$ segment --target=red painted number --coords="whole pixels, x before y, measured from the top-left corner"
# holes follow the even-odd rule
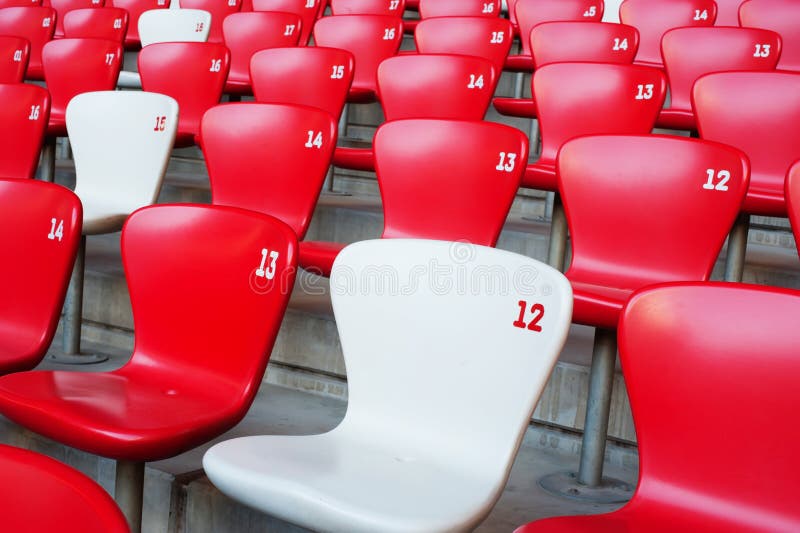
[[[544,315],[545,310],[543,305],[538,303],[533,304],[530,308],[530,313],[532,313],[531,320],[526,324],[525,319],[526,311],[528,308],[528,303],[525,301],[518,301],[519,309],[519,314],[517,320],[513,322],[513,326],[522,329],[526,328],[531,331],[540,332],[542,331],[542,327],[538,324]]]
[[[152,130],[156,132],[165,130],[166,122],[166,116],[157,116],[156,119],[154,130]]]

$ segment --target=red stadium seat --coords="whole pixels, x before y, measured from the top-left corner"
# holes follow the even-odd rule
[[[663,110],[660,114],[656,126],[663,128],[695,130],[696,124],[691,101],[691,92],[696,80],[702,76],[711,72],[741,70],[746,71],[774,70],[781,52],[781,39],[777,33],[767,30],[744,28],[720,27],[693,27],[674,29],[666,32],[662,40],[662,55],[669,83],[671,100],[670,107]]]
[[[34,532],[57,531],[64,533],[128,533],[129,529],[123,515],[103,488],[80,472],[46,456],[17,448],[0,445],[0,469],[3,473],[3,483],[0,487],[0,499],[3,503],[3,528],[9,531],[25,531]]]
[[[624,373],[639,446],[639,484],[633,499],[620,510],[602,515],[548,518],[517,529],[515,533],[590,533],[634,531],[661,533],[680,531],[707,533],[726,531],[800,531],[800,513],[796,504],[797,480],[785,473],[800,469],[796,451],[797,427],[780,422],[795,416],[797,399],[796,380],[800,367],[795,348],[800,342],[796,321],[800,308],[799,293],[784,289],[720,283],[686,283],[663,285],[638,291],[631,299],[621,316],[619,337],[621,366]],[[695,411],[702,405],[703,416],[693,419],[686,414]]]
[[[788,173],[785,185],[785,194],[789,218],[795,237],[796,242],[800,242],[800,160],[797,163],[793,164]],[[800,247],[797,252],[800,254]]]
[[[121,247],[135,321],[135,349],[127,365],[110,372],[37,371],[16,373],[0,378],[0,411],[16,422],[47,437],[94,454],[117,459],[117,500],[122,491],[131,499],[123,509],[135,532],[140,529],[144,462],[167,458],[182,453],[227,431],[243,418],[256,395],[293,286],[296,268],[296,237],[290,228],[273,217],[230,207],[191,205],[164,205],[142,209],[132,215],[123,229]],[[202,290],[198,290],[198,280],[214,280]],[[121,482],[120,476],[129,476],[129,482]]]
[[[402,18],[404,12],[405,0],[330,0],[330,4],[332,15],[382,15],[393,16]],[[323,6],[320,14],[325,10]]]
[[[48,0],[50,7],[56,10],[56,27],[54,35],[54,38],[59,38],[64,37],[64,30],[63,21],[65,16],[68,12],[76,9],[95,8],[102,8],[105,0]]]
[[[138,28],[139,18],[143,12],[153,9],[162,9],[169,8],[170,4],[170,0],[108,0],[110,6],[124,9],[129,13],[128,28],[124,44],[126,49],[134,49],[140,47],[140,44]]]
[[[624,64],[632,63],[638,48],[639,33],[634,27],[621,24],[594,22],[557,21],[541,23],[532,28],[530,32],[530,48],[533,65],[536,69],[548,63],[563,62],[590,62]],[[536,110],[532,98],[517,98],[499,97],[493,99],[493,105],[498,112],[504,115],[531,118],[536,118]]]
[[[384,123],[377,131],[374,144],[376,169],[384,210],[383,238],[419,238],[456,241],[465,240],[475,244],[493,246],[496,242],[518,189],[524,163],[528,155],[528,140],[519,130],[503,125],[479,121],[460,121],[429,119],[410,119]],[[315,241],[300,244],[300,266],[328,277],[334,260],[345,244]]]
[[[207,11],[211,14],[211,24],[208,37],[208,42],[217,43],[223,43],[224,22],[229,15],[240,12],[242,0],[180,0],[180,7],[186,9],[195,9]]]
[[[800,72],[800,26],[800,4],[792,0],[749,0],[742,3],[739,11],[740,25],[744,27],[762,28],[772,30],[780,34],[782,39],[782,51],[778,65],[778,69]]]
[[[230,62],[230,54],[225,45],[216,43],[182,42],[154,43],[144,47],[138,57],[138,71],[141,78],[143,90],[168,95],[175,99],[179,106],[179,122],[175,142],[175,147],[183,147],[195,144],[195,137],[199,134],[201,120],[205,112],[219,103],[228,73]]]
[[[667,1],[653,0],[625,0],[620,7],[620,22],[631,25],[638,29],[640,36],[640,43],[635,63],[663,67],[660,44],[662,37],[668,30],[679,27],[696,26],[713,26],[716,16],[716,3],[712,0],[671,0]]]
[[[730,26],[734,27],[739,26],[739,8],[744,0],[715,0],[717,7],[717,14],[715,22],[715,26]]]
[[[340,49],[320,47],[295,47],[291,48],[276,48],[260,51],[253,55],[250,66],[250,72],[256,101],[266,103],[280,103],[304,105],[325,110],[338,121],[345,103],[353,77],[354,61],[351,53]]]
[[[420,0],[418,9],[420,14],[421,19],[440,17],[465,16],[494,18],[500,16],[501,8],[501,0]]]
[[[0,108],[0,123],[4,126],[0,132],[0,178],[30,179],[34,177],[37,167],[50,112],[50,95],[46,89],[34,85],[14,83],[16,84],[0,84],[0,100],[3,104]]]
[[[24,79],[30,53],[30,43],[24,37],[19,37],[0,35],[0,83],[4,84],[11,83],[21,83]]]
[[[64,37],[69,38],[92,38],[112,40],[123,43],[127,32],[129,16],[126,10],[120,8],[106,7],[102,9],[89,8],[85,9],[77,9],[70,11],[63,17]]]
[[[243,3],[242,11],[275,11],[291,13],[298,15],[301,19],[300,34],[298,42],[299,45],[307,45],[311,36],[313,27],[320,9],[320,0],[244,0]],[[245,9],[247,2],[251,4],[252,9]]]
[[[56,11],[49,7],[12,7],[0,9],[0,35],[8,35],[21,37],[27,39],[30,44],[30,53],[25,79],[36,80],[43,80],[42,57],[42,49],[45,43],[52,39],[55,27]]]
[[[301,240],[305,235],[317,202],[336,142],[336,123],[334,117],[326,111],[303,106],[280,104],[243,103],[219,106],[207,112],[202,121],[203,148],[209,173],[213,203],[249,209],[271,215],[288,224]]]
[[[230,15],[226,18],[223,24],[224,41],[231,53],[230,71],[225,86],[225,92],[236,94],[251,94],[252,90],[249,69],[252,56],[258,51],[271,48],[296,46],[301,30],[301,20],[297,15],[289,13],[273,12],[249,12]]]
[[[8,7],[21,7],[42,6],[42,0],[0,0],[0,9]]]
[[[40,362],[52,342],[58,323],[81,236],[82,214],[81,203],[76,195],[62,186],[30,180],[0,179],[0,240],[9,259],[0,263],[0,292],[3,302],[0,306],[0,375],[30,369]],[[2,500],[4,509],[4,528],[9,527],[5,520],[8,510],[6,501]]]

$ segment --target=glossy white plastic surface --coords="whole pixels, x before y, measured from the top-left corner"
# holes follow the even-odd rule
[[[211,14],[207,11],[195,9],[155,9],[146,11],[139,17],[138,28],[142,47],[155,43],[166,42],[207,42],[211,20]]]

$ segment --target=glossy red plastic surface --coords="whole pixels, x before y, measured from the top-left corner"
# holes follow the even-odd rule
[[[143,48],[138,57],[138,69],[141,78],[143,90],[169,95],[179,103],[179,122],[175,143],[177,147],[193,145],[200,130],[200,122],[205,112],[219,103],[229,68],[230,60],[230,53],[225,45],[216,43],[186,42],[169,42],[149,45]]]
[[[26,79],[37,80],[43,80],[42,55],[42,49],[45,44],[52,39],[55,27],[56,11],[49,7],[12,7],[0,9],[0,35],[8,35],[22,37],[28,40],[30,44],[30,53],[26,75]]]
[[[721,248],[738,214],[747,187],[748,165],[745,156],[734,148],[702,140],[656,135],[639,136],[599,136],[578,138],[563,145],[558,158],[559,186],[571,234],[573,250],[572,262],[566,274],[573,286],[574,297],[573,322],[611,329],[616,328],[622,306],[634,290],[657,283],[672,281],[703,281],[708,279]],[[710,188],[703,187],[709,183],[709,168],[713,175]]]
[[[243,103],[218,106],[207,112],[202,121],[203,148],[210,178],[213,203],[245,208],[274,216],[289,225],[301,240],[305,236],[330,164],[332,152],[336,142],[337,126],[334,117],[324,110],[303,106],[280,104]]]
[[[731,26],[735,27],[739,26],[739,8],[743,1],[744,0],[715,0],[717,7],[717,14],[715,22],[715,26],[722,27],[727,26]]]
[[[82,210],[80,201],[74,193],[61,186],[32,180],[0,179],[0,237],[7,260],[0,263],[0,358],[0,375],[12,372],[31,369],[41,361],[50,345],[56,330],[81,235]]]
[[[22,7],[39,6],[42,4],[42,0],[0,0],[0,8],[13,7]]]
[[[129,15],[128,28],[124,44],[126,49],[139,47],[140,43],[138,29],[139,18],[143,12],[152,9],[160,9],[169,8],[170,4],[170,0],[107,0],[109,6],[125,9]]]
[[[662,110],[657,123],[657,127],[693,130],[696,126],[691,100],[691,92],[695,82],[698,78],[711,72],[734,70],[753,71],[774,70],[781,51],[781,40],[777,33],[767,30],[748,28],[716,27],[693,28],[680,28],[668,31],[662,39],[662,54],[669,84],[671,101],[669,108]]]
[[[383,238],[420,238],[461,241],[490,246],[495,245],[517,191],[524,163],[528,156],[528,139],[520,130],[503,125],[480,121],[459,121],[428,119],[388,121],[378,128],[374,141],[376,169],[384,210]],[[300,246],[300,265],[328,276],[335,257],[344,245],[336,243],[304,242]]]
[[[423,20],[417,25],[414,38],[417,50],[422,54],[459,54],[477,56],[490,60],[493,64],[498,78],[501,73],[513,39],[512,28],[508,20],[500,18],[466,17],[445,17]]]
[[[785,192],[788,214],[795,237],[796,242],[800,242],[800,160],[789,169],[785,183]],[[800,253],[800,248],[797,252]]]
[[[795,350],[800,340],[796,321],[800,308],[800,294],[791,290],[726,283],[668,284],[637,292],[623,311],[619,334],[620,358],[628,392],[640,450],[639,486],[631,501],[617,512],[592,516],[550,518],[518,529],[516,533],[579,532],[752,532],[800,530],[800,514],[794,497],[800,489],[796,478],[785,474],[800,469],[796,447],[797,430],[795,425],[781,423],[795,416],[798,397],[796,381],[800,366]],[[703,416],[689,417],[700,406]]]
[[[49,0],[50,7],[56,10],[56,27],[54,35],[55,38],[60,38],[64,36],[64,31],[63,20],[65,15],[70,11],[78,9],[95,8],[102,8],[105,0]]]
[[[800,3],[792,0],[749,0],[742,3],[739,11],[740,25],[744,27],[764,28],[775,31],[781,35],[783,46],[778,68],[800,72],[800,26]]]
[[[731,72],[710,74],[702,77],[695,83],[693,94],[693,105],[701,137],[737,147],[745,153],[750,161],[752,175],[743,211],[752,214],[771,216],[787,216],[784,195],[784,181],[788,169],[800,156],[800,74],[784,72]]]
[[[274,11],[292,13],[301,17],[301,29],[298,44],[303,45],[308,44],[315,21],[319,12],[320,4],[319,0],[313,0],[311,3],[306,0],[248,0],[243,2],[242,7],[242,11]],[[244,9],[249,2],[251,9]]]
[[[333,15],[386,15],[398,17],[402,17],[404,12],[405,4],[405,0],[330,0],[331,11]]]
[[[284,103],[305,105],[325,110],[338,120],[340,116],[352,82],[355,61],[351,53],[345,50],[314,46],[310,47],[276,48],[258,52],[251,58],[250,73],[255,97],[257,101],[267,103]]]
[[[48,123],[50,108],[50,95],[46,89],[30,84],[0,84],[0,115],[0,124],[4,125],[0,131],[0,178],[11,178],[24,179],[33,178],[39,162],[39,155]]]
[[[712,0],[625,0],[620,6],[620,22],[636,27],[640,34],[640,42],[636,59],[636,63],[649,64],[662,67],[662,61],[660,44],[662,37],[668,30],[679,27],[696,26],[713,26],[716,16],[716,3]]]
[[[46,83],[52,98],[48,130],[48,135],[59,136],[67,136],[65,117],[67,105],[72,98],[81,93],[96,91],[106,91],[115,89],[121,67],[123,49],[119,42],[100,39],[64,39],[48,42],[44,47],[42,55]]]
[[[224,22],[229,15],[240,12],[241,6],[241,0],[180,0],[180,7],[186,9],[198,9],[206,11],[211,14],[211,23],[207,42],[220,43],[224,42],[223,35]]]
[[[102,487],[80,472],[46,456],[21,449],[0,445],[0,469],[3,473],[3,482],[0,486],[0,500],[3,511],[3,530],[11,532],[110,533],[128,533],[129,529],[125,519],[114,501]]]
[[[70,11],[63,17],[64,31],[64,36],[68,38],[94,38],[111,40],[123,43],[127,30],[129,17],[128,12],[121,8],[106,7],[102,9],[78,9]]]
[[[500,16],[501,10],[501,0],[420,0],[418,8],[421,19],[440,17],[463,16],[482,17],[495,18]]]
[[[348,100],[354,102],[370,102],[375,100],[377,93],[377,67],[383,60],[396,54],[399,48],[403,35],[402,21],[396,17],[381,15],[343,15],[322,18],[316,24],[313,32],[315,43],[320,46],[344,49],[352,53],[355,59],[355,67],[353,80]]]
[[[0,35],[0,83],[21,83],[24,79],[30,52],[30,45],[27,39],[20,37]]]
[[[540,123],[542,145],[541,156],[537,162],[527,166],[522,182],[525,187],[554,191],[558,189],[556,174],[556,159],[560,148],[567,141],[579,136],[603,134],[643,135],[650,133],[664,101],[666,92],[666,82],[664,74],[659,70],[651,67],[636,65],[621,65],[598,63],[551,63],[535,70],[532,81],[532,91]]]
[[[223,26],[223,32],[225,44],[230,51],[230,70],[225,87],[225,92],[241,94],[248,94],[252,92],[250,76],[250,62],[253,55],[257,52],[265,49],[296,46],[301,32],[301,20],[297,15],[289,13],[273,12],[251,12],[247,13],[235,13],[226,17]]]
[[[235,425],[244,416],[257,392],[293,286],[296,267],[296,238],[293,231],[280,221],[262,214],[230,207],[183,204],[148,207],[131,214],[122,232],[122,252],[133,311],[135,346],[130,362],[116,371],[102,372],[40,371],[11,374],[0,378],[0,412],[29,429],[70,446],[114,459],[149,461],[171,457],[215,437]],[[275,265],[261,259],[277,251]]]

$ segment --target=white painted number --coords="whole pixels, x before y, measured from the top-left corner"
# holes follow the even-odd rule
[[[40,111],[40,105],[33,105],[32,104],[30,113],[28,119],[32,121],[34,121],[39,119]]]
[[[120,18],[118,18],[113,21],[113,28],[116,29],[121,29],[122,27],[122,19]]]
[[[51,19],[49,18],[44,18],[42,21],[42,27],[46,27],[44,28],[50,27],[51,23]]]
[[[652,99],[654,86],[653,84],[640,84],[636,86],[638,91],[635,97],[636,100],[647,100]]]
[[[614,44],[612,50],[615,51],[624,50],[628,50],[628,42],[627,38],[620,39],[618,38],[614,38]]]
[[[596,6],[591,6],[583,13],[583,17],[595,17],[597,14],[597,10]]]
[[[308,139],[304,146],[307,148],[313,148],[311,147],[321,148],[323,143],[322,132],[315,132],[309,129],[308,134]]]
[[[228,6],[233,7],[237,6],[236,5],[236,0],[228,0]]]
[[[703,184],[703,189],[709,190],[728,191],[727,183],[731,176],[730,172],[726,170],[721,170],[715,173],[715,169],[707,169],[707,182]],[[718,182],[714,184],[715,175]]]
[[[753,57],[760,57],[764,58],[769,57],[771,45],[769,44],[755,44],[755,51]]]
[[[332,69],[331,79],[343,79],[344,75],[344,65],[334,65],[333,64]]]
[[[64,223],[63,220],[58,220],[55,218],[51,218],[51,229],[47,237],[48,239],[53,240],[58,239],[59,242],[61,242],[63,237],[63,227]]]
[[[385,28],[385,31],[383,36],[383,40],[391,40],[395,38],[396,34],[396,29],[394,28]]]
[[[115,54],[113,53],[107,53],[105,56],[105,63],[108,65],[112,65],[115,57]]]
[[[399,6],[399,0],[390,0],[389,6],[389,10],[392,11],[397,10]]]
[[[221,59],[211,59],[211,63],[209,71],[212,72],[220,72],[221,68]]]
[[[315,0],[307,0],[305,6],[305,8],[314,8],[315,6]]]
[[[708,18],[708,14],[707,10],[695,10],[694,20],[697,21],[703,20],[707,20]]]
[[[270,252],[265,247],[261,252],[262,257],[260,265],[255,273],[256,277],[262,277],[270,280],[274,278],[276,271],[276,262],[279,257],[279,252],[275,251]],[[268,266],[266,265],[268,256],[270,261]]]
[[[476,89],[474,88],[483,89],[484,87],[484,80],[483,75],[478,75],[477,78],[474,74],[470,74],[470,80],[467,86],[468,89]]]
[[[22,58],[22,55],[23,51],[21,50],[16,50],[14,53],[13,57],[13,61],[16,62],[21,62]]]
[[[158,0],[157,3],[157,5],[162,6],[166,5],[166,0]]]
[[[285,30],[284,36],[289,36],[293,35],[296,25],[292,24],[290,25],[286,25]]]
[[[504,39],[504,33],[502,32],[492,32],[492,36],[490,42],[492,44],[496,44],[503,43]]]
[[[515,163],[517,155],[516,153],[499,152],[499,162],[495,168],[499,171],[512,172],[515,167]]]
[[[482,13],[485,14],[489,14],[494,12],[494,4],[492,3],[485,3],[483,4]]]

